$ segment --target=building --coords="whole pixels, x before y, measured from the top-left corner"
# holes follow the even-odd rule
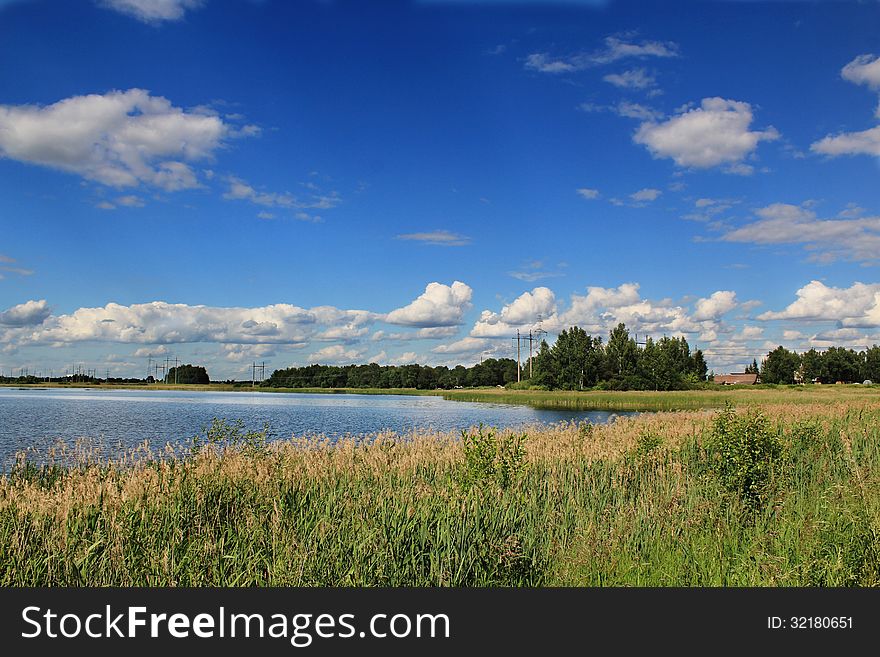
[[[755,385],[758,381],[758,373],[729,373],[731,374],[715,375],[714,379],[714,383],[724,385],[734,385],[738,384],[749,385]]]

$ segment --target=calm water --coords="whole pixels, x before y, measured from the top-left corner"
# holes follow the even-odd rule
[[[449,401],[432,396],[366,395],[178,391],[107,390],[91,389],[22,389],[0,388],[0,466],[5,470],[13,460],[16,452],[30,448],[43,450],[62,441],[70,443],[83,438],[100,442],[108,452],[148,442],[155,448],[171,443],[181,444],[204,431],[214,417],[242,421],[247,429],[259,429],[268,422],[272,438],[287,438],[294,434],[322,433],[329,436],[364,435],[387,429],[402,433],[416,427],[453,431],[481,423],[502,427],[567,420],[588,420],[595,423],[606,422],[619,413],[600,411],[560,411],[535,409],[527,406]]]

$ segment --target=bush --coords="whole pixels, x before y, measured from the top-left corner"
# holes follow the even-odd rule
[[[235,447],[242,448],[249,451],[259,452],[265,450],[270,434],[268,423],[264,424],[262,429],[258,431],[250,430],[245,430],[243,421],[239,419],[233,423],[221,418],[213,418],[210,426],[204,429],[204,435],[195,436],[192,440],[192,453],[197,453],[207,446],[213,446],[218,448]]]
[[[719,478],[725,489],[736,495],[750,508],[759,508],[766,499],[774,474],[781,464],[783,456],[783,445],[776,431],[772,428],[768,419],[759,411],[739,416],[730,404],[714,418],[712,434],[707,446],[707,454],[711,468]]]
[[[528,434],[506,434],[499,437],[494,427],[485,428],[481,423],[474,432],[462,431],[462,442],[465,459],[465,481],[469,484],[493,482],[503,489],[507,489],[524,473],[526,466],[524,445]]]

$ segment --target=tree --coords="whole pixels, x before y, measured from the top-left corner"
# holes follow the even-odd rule
[[[623,323],[619,323],[610,333],[608,342],[605,350],[607,366],[612,374],[622,377],[635,373],[638,352],[635,342],[629,335],[629,331]]]
[[[860,378],[861,364],[861,358],[854,350],[841,347],[829,347],[822,355],[821,361],[822,367],[822,375],[829,383],[840,381],[847,383],[855,382]]]
[[[699,349],[697,349],[692,356],[689,371],[689,373],[696,377],[700,381],[706,381],[708,369],[703,352]]]
[[[866,351],[863,367],[863,380],[870,380],[876,383],[880,383],[880,347],[874,345]]]
[[[559,374],[554,355],[546,341],[542,340],[538,348],[538,352],[534,359],[534,375],[532,379],[532,384],[552,389],[556,388]]]
[[[745,368],[744,372],[746,373],[759,374],[759,368],[756,359],[753,359],[753,363]]]
[[[165,380],[170,383],[189,384],[209,384],[210,380],[205,368],[201,366],[194,366],[190,364],[187,364],[176,367],[169,368],[168,374]]]
[[[795,353],[786,349],[779,345],[777,348],[770,352],[762,364],[760,374],[762,383],[789,384],[794,384],[794,375],[800,365],[800,357]]]
[[[822,354],[812,347],[810,350],[802,354],[800,371],[801,379],[804,383],[809,383],[816,379],[820,379],[822,374]]]

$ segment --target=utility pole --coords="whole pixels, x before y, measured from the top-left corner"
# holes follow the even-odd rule
[[[174,370],[175,372],[174,381],[175,385],[178,384],[178,377],[179,367],[178,358],[179,357],[175,356],[175,366]]]
[[[548,333],[541,327],[541,319],[539,314],[538,319],[538,328],[534,332],[534,341],[536,345],[539,344],[539,339],[540,341],[542,335],[546,335]],[[530,346],[529,369],[529,377],[532,378],[532,332],[530,329],[530,334],[529,338]]]
[[[515,338],[514,338],[517,342],[517,383],[521,382],[521,360],[520,343],[521,341],[519,329],[517,329],[517,333]]]

